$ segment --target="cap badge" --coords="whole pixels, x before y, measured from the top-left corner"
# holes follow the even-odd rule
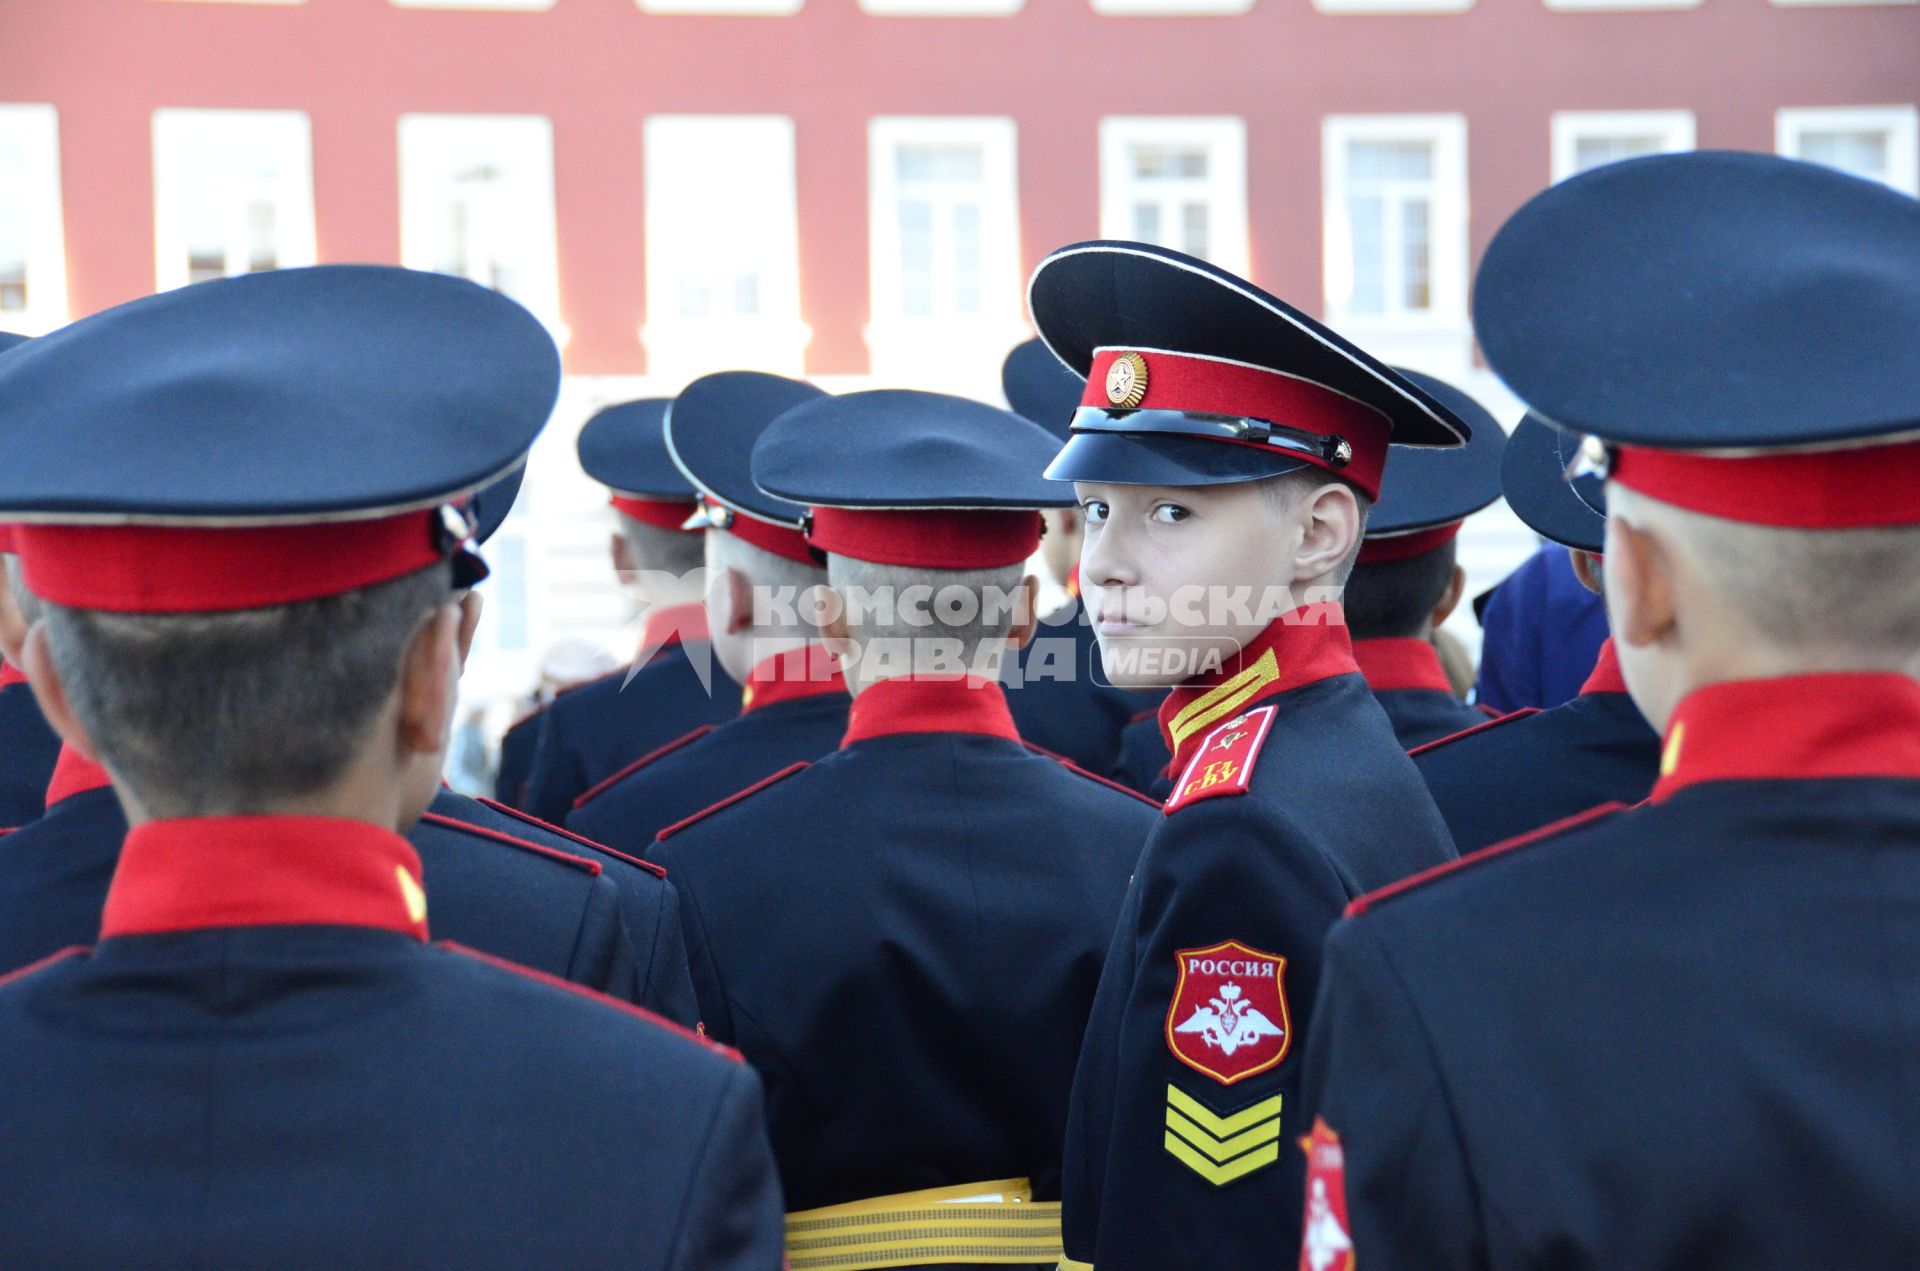
[[[1136,352],[1126,352],[1119,355],[1109,366],[1105,386],[1109,402],[1117,408],[1133,409],[1138,407],[1146,395],[1149,379],[1149,368],[1144,358]]]

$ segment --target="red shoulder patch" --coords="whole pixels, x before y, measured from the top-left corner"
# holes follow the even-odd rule
[[[726,808],[747,798],[812,765],[803,761],[789,766],[731,795],[708,807],[662,829],[656,839],[663,840]]]
[[[745,1063],[738,1051],[633,1003],[622,1001],[582,985],[471,948],[452,941],[438,941],[438,947],[600,1003],[646,1021],[695,1043],[713,1053],[736,1063]]]
[[[1485,722],[1416,747],[1408,752],[1409,757],[1417,756],[1468,737],[1540,712],[1539,708],[1526,707],[1496,717]]]
[[[1283,978],[1287,960],[1232,939],[1209,947],[1177,950],[1178,981],[1163,1025],[1167,1047],[1178,1061],[1224,1085],[1231,1085],[1279,1066],[1291,1049],[1292,1034]]]
[[[687,745],[713,731],[716,725],[705,724],[645,754],[620,770],[592,786],[575,799],[572,806],[578,809],[617,784],[626,777],[656,761],[662,757]]]
[[[512,836],[490,828],[432,813],[426,813],[420,818],[424,822],[466,833],[553,859],[596,876],[602,872],[602,866],[597,862]]]
[[[1347,905],[1344,916],[1351,918],[1368,912],[1379,904],[1480,863],[1559,835],[1628,808],[1625,803],[1611,802],[1602,804],[1423,871],[1407,878],[1356,898]]]
[[[38,972],[73,956],[90,951],[90,946],[76,946],[67,947],[0,976],[0,986],[4,986]]]
[[[1081,777],[1091,780],[1127,795],[1157,809],[1162,806],[1159,801],[1119,782],[1083,768],[1067,757],[1032,743],[1023,741],[1025,748],[1037,754],[1055,761]]]
[[[477,801],[497,811],[529,825],[557,835],[588,848],[637,867],[662,878],[667,877],[664,868],[593,840],[566,828],[551,824],[529,814],[489,798],[481,798]]]
[[[1297,1271],[1354,1271],[1356,1263],[1345,1189],[1344,1152],[1339,1136],[1323,1119],[1316,1118],[1309,1136],[1300,1141],[1309,1159],[1301,1253]]]
[[[1258,754],[1271,728],[1276,707],[1269,705],[1250,710],[1214,727],[1177,781],[1162,810],[1169,816],[1178,809],[1205,799],[1246,793]]]

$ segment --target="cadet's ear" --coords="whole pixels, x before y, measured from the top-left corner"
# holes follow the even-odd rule
[[[816,584],[805,593],[810,608],[809,617],[820,633],[822,644],[832,656],[843,660],[851,658],[855,652],[850,627],[846,618],[845,598],[829,584]]]
[[[616,532],[611,534],[609,542],[610,556],[614,570],[624,578],[638,568],[637,563],[634,559],[631,546],[623,534]]]
[[[445,750],[449,742],[457,680],[462,607],[449,603],[437,607],[416,632],[404,651],[398,693],[398,743],[404,755],[435,754]]]
[[[1569,548],[1569,553],[1573,570],[1578,581],[1589,590],[1598,595],[1604,596],[1605,592],[1603,577],[1603,562],[1600,554]]]
[[[1303,498],[1298,509],[1301,540],[1295,555],[1294,577],[1298,580],[1318,578],[1335,572],[1350,555],[1361,534],[1361,521],[1358,503],[1353,491],[1340,482],[1329,482]]]
[[[22,646],[20,667],[26,673],[42,714],[66,744],[72,747],[90,761],[98,762],[98,753],[86,729],[73,711],[46,636],[45,624],[41,621],[28,629]]]
[[[27,631],[27,624],[14,598],[4,565],[4,561],[0,561],[0,655],[15,666],[22,666],[22,650]]]
[[[1653,531],[1635,526],[1618,515],[1610,515],[1607,521],[1604,560],[1604,593],[1613,635],[1631,646],[1643,647],[1661,643],[1672,636],[1678,623],[1674,607],[1675,559],[1667,544]]]
[[[1457,607],[1463,595],[1466,582],[1466,574],[1463,567],[1455,564],[1448,585],[1434,609],[1431,618],[1431,625],[1436,631],[1442,627]]]
[[[478,593],[470,590],[463,593],[459,601],[460,621],[458,632],[458,645],[459,661],[463,670],[470,654],[484,606],[484,601]]]
[[[724,591],[728,605],[724,629],[727,634],[736,634],[753,626],[754,607],[753,582],[742,570],[729,566],[723,570],[718,584]]]
[[[1028,573],[1021,580],[1015,592],[1012,624],[1007,638],[1009,647],[1016,651],[1024,648],[1036,634],[1039,619],[1038,608],[1040,586],[1037,576]]]

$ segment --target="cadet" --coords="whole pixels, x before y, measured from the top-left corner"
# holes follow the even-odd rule
[[[676,898],[659,867],[566,836],[457,794],[442,784],[425,814],[406,831],[434,896],[436,932],[497,956],[648,1007],[690,1028],[698,1023]],[[8,837],[0,864],[0,973],[93,938],[128,827],[105,768],[70,745],[62,747],[46,793],[46,814]],[[465,506],[479,543],[503,522],[520,485],[523,467],[516,468],[473,496]],[[479,619],[479,597],[463,588],[455,597],[461,609],[460,649],[463,660]],[[239,306],[204,319],[250,320],[251,309]],[[337,619],[343,641],[350,638],[351,616]],[[485,573],[477,557],[471,557],[473,574]],[[20,590],[36,613],[40,604]]]
[[[1159,694],[1135,694],[1113,686],[1100,660],[1098,644],[1080,597],[1078,559],[1083,527],[1078,507],[1043,509],[1042,561],[1069,595],[1067,604],[1046,615],[1007,672],[1009,706],[1022,737],[1095,773],[1109,774],[1119,761],[1122,731],[1142,710],[1155,708]],[[1002,365],[1002,388],[1013,410],[1064,440],[1085,385],[1036,339],[1016,347]]]
[[[742,685],[740,716],[716,725],[708,723],[660,747],[581,796],[568,819],[569,828],[643,854],[660,830],[796,762],[815,760],[837,748],[846,728],[850,700],[841,673],[810,622],[812,589],[828,581],[802,531],[807,509],[766,493],[753,484],[750,471],[752,445],[769,422],[787,409],[823,395],[810,385],[758,372],[724,372],[694,381],[674,400],[664,429],[671,458],[700,494],[708,585],[708,622],[714,655],[729,678]],[[621,471],[603,468],[602,478],[620,486]]]
[[[1296,1031],[1310,1030],[1321,938],[1351,897],[1452,856],[1445,828],[1355,665],[1337,596],[1357,553],[1389,444],[1461,445],[1468,427],[1425,391],[1294,310],[1233,276],[1164,248],[1095,242],[1061,250],[1042,263],[1029,289],[1036,326],[1055,354],[1087,379],[1087,395],[1049,477],[1073,483],[1089,519],[1081,575],[1109,671],[1121,682],[1176,685],[1160,710],[1179,776],[1128,892],[1075,1077],[1063,1179],[1067,1255],[1102,1268],[1254,1267],[1295,1242],[1303,1158],[1281,1148],[1302,1130]]]
[[[0,832],[33,820],[44,809],[43,794],[59,749],[58,737],[44,719],[31,695],[17,660],[28,622],[23,606],[31,603],[9,586],[0,586]],[[11,527],[0,525],[0,566],[11,580],[13,551]],[[25,343],[25,337],[0,331],[0,353]]]
[[[1500,583],[1474,599],[1474,608],[1483,632],[1480,663],[1476,680],[1476,702],[1500,715],[1524,708],[1545,709],[1573,699],[1587,679],[1608,633],[1604,602],[1580,580],[1566,551],[1553,541],[1543,545]]]
[[[809,508],[809,542],[825,553],[836,606],[822,624],[855,698],[842,748],[811,764],[798,764],[663,834],[655,855],[683,884],[703,1017],[712,1035],[738,1043],[768,1084],[770,1128],[786,1188],[792,1270],[1016,1262],[1052,1266],[1058,1255],[1059,1156],[1075,1053],[1129,872],[1155,819],[1151,805],[1021,743],[996,675],[999,657],[1032,630],[1034,580],[1021,574],[1041,535],[1037,508],[1062,497],[1038,475],[1055,447],[1047,432],[1008,412],[939,394],[881,390],[812,400],[769,426],[753,451],[753,480],[771,494]]]
[[[174,290],[81,320],[0,369],[0,510],[17,528],[25,584],[47,607],[25,646],[26,668],[50,719],[79,751],[105,764],[132,824],[105,902],[98,948],[56,954],[0,986],[0,1085],[8,1100],[1,1146],[0,1245],[22,1266],[268,1266],[297,1256],[316,1265],[778,1267],[778,1189],[761,1131],[758,1082],[743,1064],[644,1012],[452,944],[431,944],[420,860],[398,832],[431,797],[449,736],[463,616],[452,595],[477,573],[453,501],[519,461],[552,407],[559,365],[543,328],[513,303],[466,281],[370,266],[260,273]]]
[[[580,462],[588,475],[613,487],[612,505],[620,523],[611,543],[615,571],[648,602],[640,651],[633,665],[557,697],[539,714],[538,733],[522,808],[547,823],[562,823],[580,795],[640,757],[700,725],[733,718],[739,710],[739,686],[724,675],[716,676],[701,597],[702,539],[687,523],[696,511],[693,490],[671,461],[662,432],[669,401],[652,399],[607,407],[590,419],[577,440]]]
[[[1461,600],[1466,576],[1456,560],[1456,541],[1467,517],[1498,500],[1505,433],[1489,413],[1463,391],[1435,378],[1404,369],[1401,373],[1470,425],[1471,439],[1458,449],[1392,447],[1383,478],[1383,494],[1368,518],[1365,539],[1343,597],[1357,665],[1392,722],[1401,745],[1409,749],[1487,721],[1489,716],[1456,698],[1431,639]]]
[[[1413,751],[1414,759],[1461,852],[1473,851],[1606,803],[1633,804],[1647,797],[1658,774],[1660,740],[1627,692],[1611,639],[1604,641],[1595,665],[1577,698],[1545,711],[1521,710]],[[1509,505],[1531,529],[1571,551],[1576,574],[1598,593],[1605,519],[1604,482],[1595,475],[1567,476],[1578,457],[1579,439],[1530,416],[1519,424],[1502,464],[1502,479]]]
[[[1542,417],[1603,438],[1607,483],[1606,596],[1627,685],[1666,740],[1661,776],[1647,805],[1514,841],[1363,903],[1329,941],[1322,1021],[1309,1041],[1318,1105],[1302,1267],[1384,1270],[1563,1266],[1767,1270],[1912,1266],[1920,1255],[1920,1112],[1913,1100],[1920,978],[1912,918],[1920,894],[1920,454],[1920,385],[1909,371],[1920,314],[1920,203],[1872,182],[1773,156],[1705,152],[1630,160],[1585,172],[1534,198],[1494,238],[1476,280],[1476,329],[1492,368]]]

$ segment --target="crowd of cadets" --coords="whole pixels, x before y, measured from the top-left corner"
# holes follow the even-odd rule
[[[1175,252],[1132,242],[1084,242],[1046,257],[1028,291],[1037,338],[1005,361],[1006,409],[914,390],[846,393],[744,370],[599,412],[579,436],[582,467],[612,492],[615,566],[650,605],[634,663],[562,693],[506,733],[495,800],[461,797],[440,783],[461,667],[485,599],[482,543],[505,516],[561,378],[542,326],[499,294],[443,275],[352,265],[249,274],[135,300],[0,353],[0,1084],[0,1261],[15,1267],[875,1268],[1897,1268],[1920,1257],[1920,203],[1867,182],[1778,157],[1702,152],[1610,164],[1541,193],[1500,230],[1475,280],[1478,344],[1530,413],[1511,434],[1457,387],[1382,362],[1256,285]],[[1435,645],[1465,586],[1454,545],[1465,519],[1502,497],[1547,546],[1488,598],[1479,700],[1466,704]],[[1038,613],[1035,554],[1069,591],[1064,610]]]

